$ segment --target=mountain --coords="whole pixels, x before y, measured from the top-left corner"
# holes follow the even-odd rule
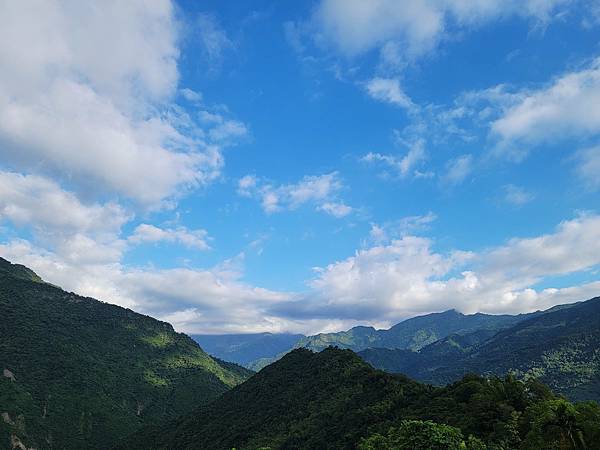
[[[573,405],[556,397],[546,388],[535,381],[521,382],[513,378],[500,379],[469,376],[447,387],[439,388],[417,383],[401,375],[392,375],[374,369],[349,350],[330,348],[318,353],[305,349],[296,349],[210,404],[176,420],[141,430],[120,443],[116,450],[208,449],[341,449],[465,449],[504,449],[578,448],[554,445],[568,442],[568,434],[591,448],[597,448],[600,443],[600,409],[597,404]]]
[[[401,322],[388,329],[378,330],[372,327],[358,326],[345,331],[333,333],[324,333],[300,338],[295,344],[273,355],[260,357],[243,363],[245,367],[257,371],[277,360],[294,348],[306,348],[318,352],[330,346],[346,349],[350,349],[356,352],[371,348],[408,349],[416,351],[425,346],[453,334],[465,334],[477,331],[494,334],[498,331],[540,313],[514,315],[491,315],[479,313],[468,315],[463,314],[454,310],[450,310],[440,313],[434,313],[415,317]]]
[[[295,344],[305,335],[297,334],[285,334],[260,333],[256,334],[239,334],[217,335],[190,335],[206,352],[221,359],[234,362],[247,367],[254,361],[262,359],[273,358],[283,352],[287,351],[295,346]]]
[[[147,424],[162,422],[188,412],[200,405],[208,403],[249,377],[252,373],[239,366],[211,358],[190,338],[174,331],[171,325],[120,307],[70,293],[45,282],[31,270],[0,258],[0,448],[70,449],[109,448],[115,441]]]
[[[468,315],[463,314],[455,310],[449,310],[444,312],[429,314],[412,318],[399,323],[386,330],[377,330],[371,327],[355,327],[347,331],[335,333],[325,333],[307,337],[298,342],[297,346],[319,351],[329,346],[336,346],[340,348],[346,348],[357,351],[372,347],[383,348],[394,348],[416,350],[445,337],[451,334],[463,334],[478,330],[498,330],[514,325],[530,316],[526,314],[518,315],[491,315],[479,313]]]
[[[331,346],[352,350],[356,352],[370,348],[410,349],[415,351],[429,344],[452,334],[465,334],[477,331],[494,334],[498,331],[540,313],[514,315],[491,315],[479,313],[468,315],[452,310],[415,317],[399,323],[388,329],[379,330],[366,326],[357,326],[345,331],[333,333],[325,333],[309,336],[298,335],[258,334],[224,335],[217,336],[199,335],[192,336],[211,354],[240,364],[256,372],[279,359],[294,348],[307,348],[317,352]]]
[[[466,373],[493,374],[501,375],[510,372],[522,378],[536,377],[554,390],[576,400],[600,399],[600,296],[587,301],[565,306],[556,307],[527,319],[487,337],[481,331],[461,336],[450,336],[414,352],[384,349],[370,349],[360,352],[361,357],[376,367],[392,372],[401,372],[422,381],[438,384],[444,384],[460,378]]]

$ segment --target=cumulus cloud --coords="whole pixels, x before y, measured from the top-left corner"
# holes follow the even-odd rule
[[[67,234],[81,232],[96,235],[115,234],[130,217],[120,205],[113,203],[84,205],[73,193],[65,191],[56,183],[49,179],[33,175],[26,175],[10,172],[0,172],[0,220],[8,220],[20,226],[32,225],[46,233],[58,233]]]
[[[83,192],[102,190],[133,199],[143,205],[155,207],[180,192],[212,181],[218,176],[223,163],[220,147],[213,145],[210,138],[204,139],[202,130],[172,104],[178,85],[178,24],[170,0],[161,0],[150,3],[139,1],[125,2],[113,1],[103,2],[102,8],[80,2],[4,2],[0,7],[0,138],[0,156],[14,168],[65,178],[80,185]],[[235,122],[213,135],[219,145],[225,136],[243,134],[242,126]],[[192,92],[184,90],[183,95],[189,99]]]
[[[600,59],[596,59],[585,69],[565,74],[540,89],[518,92],[518,101],[504,111],[491,125],[492,134],[499,140],[497,151],[519,159],[523,157],[532,146],[570,137],[583,137],[597,135],[600,131]]]
[[[84,204],[72,193],[63,190],[54,182],[46,178],[32,175],[28,176],[10,172],[0,172],[0,222],[9,222],[17,227],[27,229],[46,247],[62,255],[64,259],[76,263],[99,262],[112,263],[119,260],[125,248],[125,242],[119,238],[121,227],[133,217],[119,205],[111,202],[102,204],[98,203]]]
[[[135,228],[134,233],[127,239],[133,243],[157,243],[161,242],[176,243],[192,248],[203,250],[211,249],[208,243],[209,237],[207,231],[202,229],[198,230],[189,230],[185,227],[169,228],[161,228],[151,224],[142,223]]]
[[[390,43],[397,49],[402,48],[402,59],[413,58],[433,49],[449,32],[483,25],[488,22],[513,16],[531,19],[538,23],[548,22],[559,9],[560,5],[567,5],[570,0],[551,0],[541,2],[537,0],[519,1],[515,0],[505,1],[496,0],[488,1],[441,0],[431,1],[422,0],[400,3],[394,0],[374,0],[367,2],[356,0],[321,0],[315,10],[310,22],[316,40],[324,45],[331,46],[346,56],[356,56],[374,49],[383,49],[390,53]]]
[[[530,311],[548,307],[557,303],[586,299],[598,294],[600,282],[592,282],[565,288],[535,288],[535,285],[550,277],[586,271],[600,264],[600,216],[584,215],[560,224],[553,233],[536,237],[510,240],[504,245],[477,253],[462,251],[443,253],[434,251],[434,242],[427,238],[408,235],[358,251],[355,255],[317,270],[317,275],[310,283],[313,295],[303,301],[294,301],[278,306],[278,311],[296,317],[335,317],[365,321],[386,320],[390,323],[417,314],[454,308],[467,312],[481,311],[490,313]]]
[[[332,173],[316,176],[305,176],[298,183],[275,185],[263,182],[253,175],[244,176],[238,182],[238,192],[241,196],[259,198],[263,209],[267,214],[285,210],[293,210],[308,203],[314,205],[316,210],[322,211],[339,218],[352,213],[352,208],[336,199],[343,187],[343,183],[337,172]]]

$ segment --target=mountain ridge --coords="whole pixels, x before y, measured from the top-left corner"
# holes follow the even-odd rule
[[[462,339],[455,336],[445,338],[412,353],[395,349],[365,349],[359,353],[365,360],[380,368],[393,372],[402,372],[421,381],[437,384],[452,382],[468,372],[487,374],[503,374],[509,372],[521,377],[536,377],[558,392],[563,393],[573,399],[582,400],[591,399],[600,400],[600,314],[600,296],[589,300],[567,305],[559,305],[488,336],[463,335]],[[471,343],[464,340],[471,338]]]

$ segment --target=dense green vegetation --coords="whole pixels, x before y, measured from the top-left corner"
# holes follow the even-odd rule
[[[255,334],[204,335],[190,335],[207,353],[222,359],[240,364],[247,367],[256,361],[262,359],[271,358],[294,347],[295,345],[305,335],[297,334],[289,334],[257,333]]]
[[[69,293],[44,282],[30,270],[0,258],[0,449],[22,445],[40,450],[53,448],[62,449],[108,448],[117,440],[150,423],[159,423],[185,413],[212,400],[247,378],[251,373],[242,367],[212,359],[189,337],[175,332],[170,325],[126,309]]]
[[[360,352],[361,357],[376,367],[392,372],[404,373],[418,380],[441,385],[458,379],[468,372],[490,375],[503,375],[509,372],[522,379],[536,378],[550,386],[556,392],[562,393],[574,400],[600,400],[600,297],[565,308],[556,308],[530,318],[488,337],[480,331],[465,335],[453,335],[425,347],[417,353],[405,350],[371,349]]]
[[[431,421],[413,420],[404,420],[396,427],[391,427],[385,435],[377,433],[366,438],[361,441],[358,446],[358,450],[380,450],[395,449],[418,450],[476,450],[485,449],[486,445],[480,440],[472,435],[465,439],[461,431],[457,428],[448,425],[435,423]]]
[[[144,429],[122,442],[118,449],[285,449],[430,449],[511,450],[600,448],[600,409],[596,403],[573,404],[552,394],[549,389],[533,380],[519,381],[513,377],[501,378],[486,378],[470,375],[446,387],[439,388],[415,382],[401,375],[392,375],[372,368],[351,351],[329,348],[317,354],[303,348],[295,350],[211,403],[186,416],[164,424]]]

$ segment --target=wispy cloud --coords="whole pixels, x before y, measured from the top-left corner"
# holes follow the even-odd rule
[[[525,190],[524,188],[517,186],[513,184],[507,184],[502,187],[503,194],[504,200],[508,203],[513,205],[520,206],[530,202],[535,198],[534,194]]]
[[[465,154],[451,160],[446,165],[446,171],[441,179],[443,183],[453,185],[462,183],[473,171],[473,156],[469,154]]]
[[[185,227],[181,226],[176,228],[163,228],[150,224],[143,223],[137,226],[131,236],[129,236],[128,241],[135,244],[148,243],[158,243],[162,242],[173,243],[178,243],[185,246],[201,250],[206,250],[210,249],[208,232],[202,229],[198,230],[189,230]]]
[[[600,146],[582,150],[576,153],[575,158],[577,163],[576,172],[585,185],[592,190],[596,190],[600,189]]]
[[[241,196],[259,198],[263,209],[267,214],[285,210],[293,210],[308,203],[314,205],[316,210],[322,211],[335,217],[340,218],[352,213],[353,209],[337,199],[343,187],[341,179],[337,171],[332,173],[316,176],[305,176],[298,183],[276,185],[263,181],[252,175],[243,176],[238,182],[238,192]]]
[[[382,102],[389,103],[411,111],[415,106],[409,97],[404,92],[401,87],[398,79],[374,78],[365,83],[365,88],[368,94],[374,99]]]
[[[420,172],[415,169],[426,159],[426,153],[423,139],[418,139],[410,144],[408,152],[403,157],[387,154],[369,152],[360,159],[366,163],[373,164],[377,163],[382,164],[393,171],[398,176],[404,178],[411,175],[414,176],[419,176]]]

